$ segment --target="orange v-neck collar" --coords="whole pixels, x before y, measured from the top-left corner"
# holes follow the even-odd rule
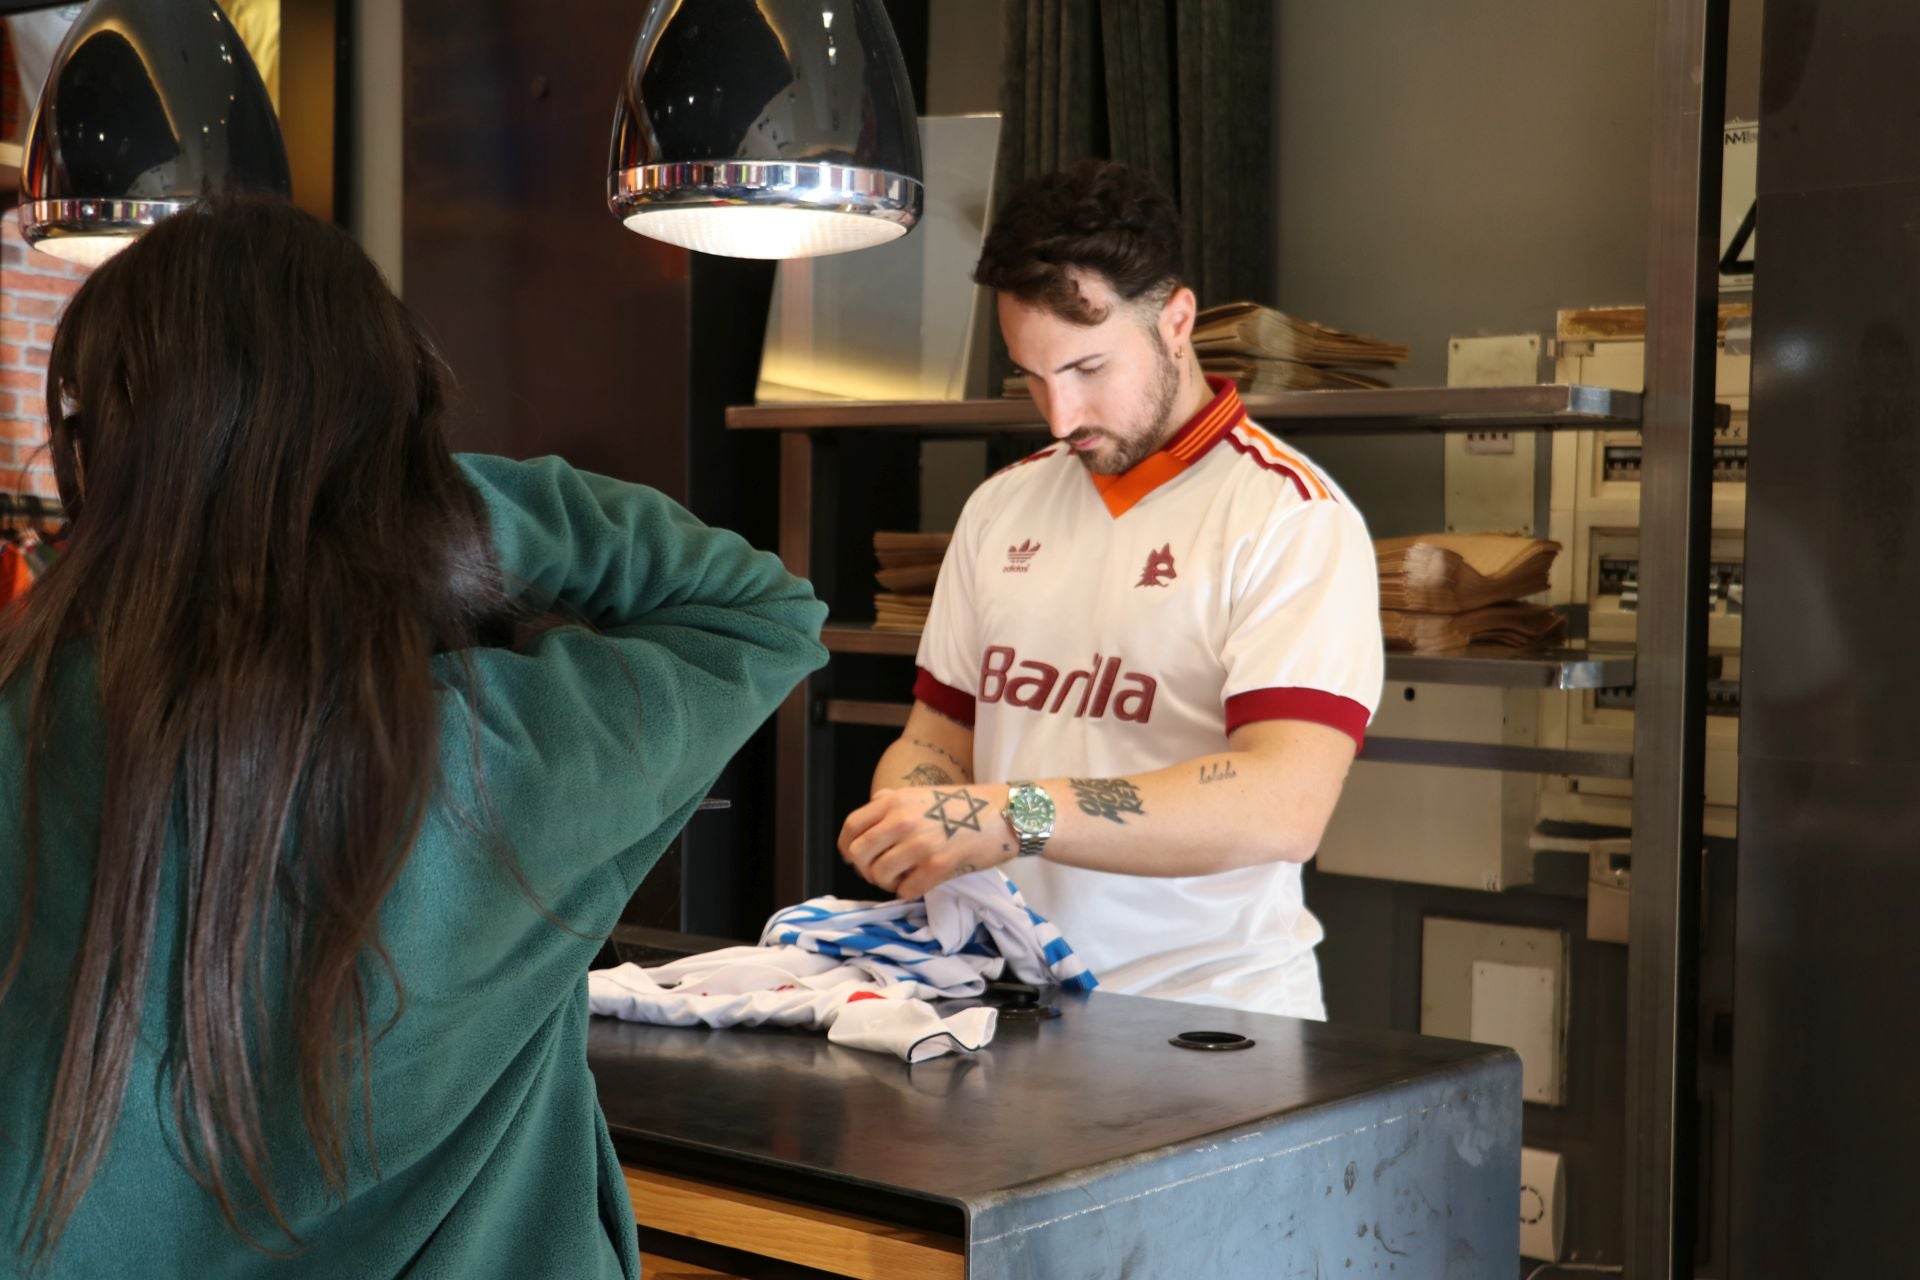
[[[1207,377],[1207,384],[1216,394],[1163,447],[1120,475],[1089,474],[1110,514],[1116,520],[1159,486],[1172,480],[1196,462],[1247,415],[1234,383],[1224,378]]]

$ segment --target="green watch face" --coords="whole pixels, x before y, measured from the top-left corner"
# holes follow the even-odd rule
[[[1024,835],[1049,832],[1056,816],[1054,803],[1043,789],[1024,785],[1013,788],[1009,794],[1007,815],[1015,830]]]

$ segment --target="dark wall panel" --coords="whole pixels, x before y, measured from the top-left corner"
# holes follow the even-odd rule
[[[1911,916],[1920,896],[1920,797],[1913,782],[1920,755],[1920,671],[1911,654],[1920,584],[1920,86],[1911,57],[1920,44],[1920,8],[1905,0],[1769,0],[1765,17],[1759,186],[1760,265],[1757,270],[1742,719],[1740,889],[1735,997],[1733,1258],[1736,1277],[1906,1274],[1911,1271],[1912,1152],[1920,1146],[1920,1108],[1912,1099],[1920,944]]]
[[[689,254],[628,232],[606,209],[606,167],[613,110],[646,0],[571,0],[563,6],[523,2],[477,5],[451,0],[409,0],[405,7],[405,295],[441,345],[463,387],[457,442],[463,448],[523,456],[558,452],[579,466],[654,485],[684,501],[688,491]]]

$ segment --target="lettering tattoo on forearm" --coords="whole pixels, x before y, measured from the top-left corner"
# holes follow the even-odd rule
[[[956,780],[947,770],[936,764],[922,763],[905,776],[904,782],[912,786],[949,786],[954,784]]]
[[[960,760],[950,752],[935,744],[915,739],[910,739],[911,746],[942,756],[955,767],[961,780],[972,781],[972,771],[968,764]]]
[[[960,830],[982,831],[978,814],[988,808],[988,801],[975,797],[963,788],[952,791],[934,790],[934,804],[923,816],[928,819],[939,821],[943,827],[945,839],[949,839]]]
[[[1201,765],[1199,783],[1206,784],[1233,779],[1239,776],[1234,769],[1231,761],[1220,761]]]
[[[1137,788],[1125,778],[1106,779],[1069,779],[1069,784],[1078,799],[1080,809],[1089,815],[1103,818],[1116,824],[1125,825],[1124,814],[1145,816],[1145,810]]]

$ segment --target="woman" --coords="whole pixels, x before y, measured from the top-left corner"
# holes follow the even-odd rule
[[[451,457],[443,440],[443,373],[427,342],[354,243],[331,227],[279,203],[216,200],[169,219],[95,273],[70,302],[47,372],[52,458],[72,527],[62,558],[0,621],[0,1222],[0,1276],[635,1276],[634,1219],[585,1062],[585,969],[637,885],[737,747],[824,654],[816,639],[824,609],[776,560],[700,523],[657,493],[543,462]]]

